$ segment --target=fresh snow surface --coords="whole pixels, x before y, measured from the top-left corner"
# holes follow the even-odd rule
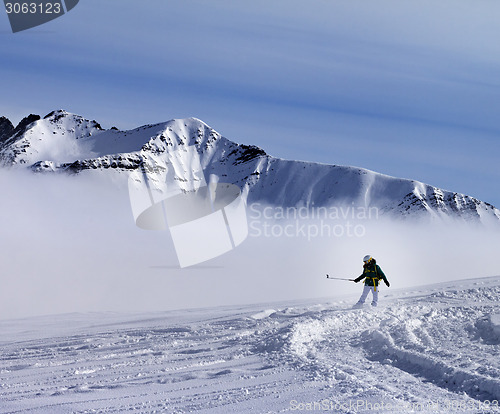
[[[500,277],[456,281],[404,290],[382,289],[379,308],[350,309],[357,296],[325,300],[141,314],[73,314],[1,321],[0,413],[188,413],[249,413],[314,412],[357,413],[365,412],[464,413],[500,413],[495,400],[500,400]]]

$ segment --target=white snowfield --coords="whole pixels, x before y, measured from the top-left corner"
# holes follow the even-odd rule
[[[380,308],[349,309],[358,296],[322,301],[181,311],[136,315],[98,313],[68,315],[1,321],[0,413],[277,413],[282,412],[389,413],[497,413],[500,394],[500,276],[488,278],[464,280],[404,290],[381,288]]]

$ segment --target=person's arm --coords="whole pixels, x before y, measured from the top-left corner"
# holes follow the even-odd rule
[[[363,274],[361,275],[355,279],[354,278],[354,282],[358,283],[358,282],[364,278],[365,278],[365,275]]]
[[[381,276],[384,281],[384,282],[389,288],[390,284],[387,278],[381,268],[377,265],[377,271],[380,276]]]

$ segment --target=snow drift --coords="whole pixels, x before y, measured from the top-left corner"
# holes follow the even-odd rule
[[[500,381],[498,322],[500,310],[500,276],[399,290],[381,288],[381,308],[350,310],[357,297],[353,295],[336,298],[321,302],[297,302],[140,314],[83,313],[0,322],[2,350],[0,396],[2,402],[0,412],[13,413],[99,412],[103,413],[124,412],[276,413],[286,411],[323,411],[340,413],[447,412],[476,413],[499,413]]]

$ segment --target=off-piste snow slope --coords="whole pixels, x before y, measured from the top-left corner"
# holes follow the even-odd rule
[[[381,413],[499,413],[500,394],[500,277],[457,281],[401,290],[382,290],[379,308],[350,309],[357,297],[345,297],[328,300],[142,314],[82,313],[0,321],[0,413],[7,413],[233,413],[325,412],[348,413],[376,412]]]
[[[491,205],[466,195],[440,189],[417,181],[392,177],[357,167],[321,164],[301,161],[292,161],[272,157],[258,147],[234,143],[198,119],[178,119],[125,131],[114,128],[105,130],[96,122],[62,110],[50,112],[42,119],[36,115],[27,116],[16,128],[7,118],[0,118],[0,165],[29,167],[35,171],[65,171],[75,173],[98,171],[125,173],[141,167],[145,160],[161,163],[170,151],[175,151],[191,145],[196,146],[206,177],[213,173],[220,181],[237,185],[248,198],[248,203],[261,203],[274,206],[287,207],[346,205],[368,208],[374,207],[390,218],[424,217],[453,218],[488,225],[500,226],[500,211]]]

